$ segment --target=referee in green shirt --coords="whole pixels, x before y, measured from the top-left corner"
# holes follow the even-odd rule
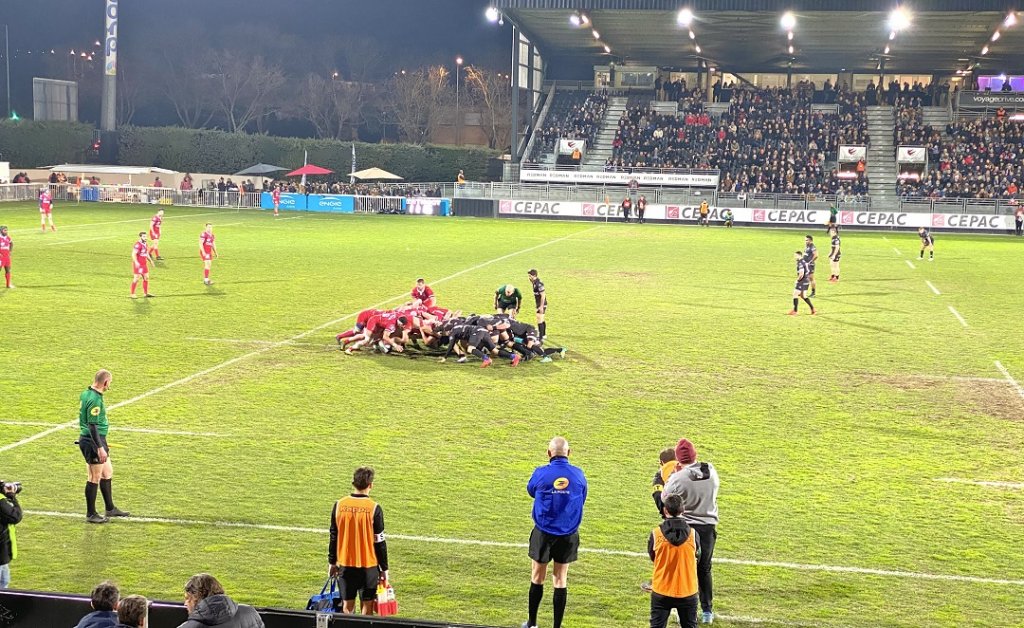
[[[522,299],[522,295],[520,290],[511,284],[508,284],[500,286],[495,293],[494,302],[494,307],[497,312],[502,313],[509,313],[514,319],[521,307]]]
[[[128,517],[129,513],[119,510],[114,504],[112,497],[112,482],[113,468],[109,456],[109,448],[106,439],[109,428],[103,396],[104,392],[109,389],[112,381],[112,374],[103,368],[95,374],[93,384],[80,395],[80,405],[79,418],[80,432],[78,444],[87,464],[88,479],[85,490],[87,509],[87,522],[96,524],[107,523],[110,517]],[[105,515],[99,514],[96,509],[97,491],[102,493],[105,505]]]

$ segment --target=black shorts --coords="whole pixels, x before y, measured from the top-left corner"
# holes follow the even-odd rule
[[[512,312],[516,311],[516,303],[509,303],[499,302],[496,309],[503,313]]]
[[[486,351],[494,350],[495,346],[488,331],[484,329],[479,329],[471,334],[466,341],[468,347],[474,347]]]
[[[804,292],[809,288],[809,282],[803,281],[797,281],[794,290]]]
[[[91,436],[80,436],[78,442],[82,454],[87,464],[101,464],[99,459],[97,446]],[[100,446],[109,451],[109,447],[104,436],[100,435]]]
[[[380,567],[365,568],[355,567],[341,567],[340,579],[342,584],[342,599],[348,601],[355,600],[358,595],[363,603],[376,600],[377,588],[380,578]]]
[[[815,274],[816,262],[811,262],[809,263],[808,264],[808,269],[810,274]]]
[[[546,296],[541,296],[535,295],[536,309],[537,313],[541,313],[542,314],[546,312],[547,305],[548,305],[547,301]]]
[[[578,533],[562,536],[551,535],[535,527],[531,534],[529,545],[529,557],[538,563],[545,564],[552,562],[563,564],[568,564],[576,561],[579,547],[579,537]]]
[[[841,254],[837,254],[831,261],[835,262],[839,262],[841,258]]]

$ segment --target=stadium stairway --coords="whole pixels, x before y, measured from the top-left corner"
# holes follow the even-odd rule
[[[896,194],[897,176],[897,168],[893,138],[895,121],[893,108],[889,106],[870,106],[865,109],[870,139],[866,169],[869,182],[869,193],[874,209],[892,207],[896,206],[898,199]]]
[[[603,166],[612,156],[614,141],[619,121],[627,106],[627,97],[621,96],[609,97],[608,104],[602,124],[595,138],[594,145],[588,148],[583,160],[583,166]]]
[[[950,111],[946,107],[922,106],[922,121],[923,125],[932,127],[941,131],[943,138],[947,138],[946,129],[951,121]]]

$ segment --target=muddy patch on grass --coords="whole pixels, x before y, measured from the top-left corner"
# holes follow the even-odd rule
[[[972,413],[988,415],[1000,419],[1015,421],[1024,421],[1024,401],[1009,383],[996,378],[944,376],[903,375],[861,375],[858,379],[886,384],[896,389],[921,395],[951,393],[956,406]]]

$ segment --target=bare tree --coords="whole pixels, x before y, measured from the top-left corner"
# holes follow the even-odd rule
[[[389,85],[390,106],[403,139],[413,143],[424,143],[428,141],[443,121],[445,110],[451,99],[451,88],[448,78],[449,72],[442,66],[436,66],[396,75]]]
[[[332,138],[336,137],[338,126],[334,100],[329,81],[316,74],[310,73],[300,85],[300,97],[292,101],[293,105],[286,112],[294,117],[309,121],[313,127],[318,138]]]
[[[499,148],[499,142],[506,142],[511,134],[512,96],[510,78],[500,73],[489,72],[471,65],[466,72],[466,79],[470,94],[481,113],[481,128],[486,136],[490,148]]]
[[[164,48],[164,69],[160,83],[162,93],[173,106],[175,113],[182,125],[188,128],[205,128],[216,114],[210,92],[212,82],[198,58],[192,56],[182,59],[172,57],[168,50]]]
[[[242,133],[251,123],[255,123],[261,132],[267,117],[281,110],[280,90],[285,84],[285,76],[280,66],[267,64],[261,56],[248,56],[232,51],[219,51],[210,56],[208,66],[215,84],[215,100],[217,108],[224,117],[229,131]]]
[[[140,96],[140,87],[139,83],[135,78],[135,72],[122,64],[118,69],[118,79],[119,85],[117,91],[117,120],[119,125],[130,125],[136,112],[137,107]]]

